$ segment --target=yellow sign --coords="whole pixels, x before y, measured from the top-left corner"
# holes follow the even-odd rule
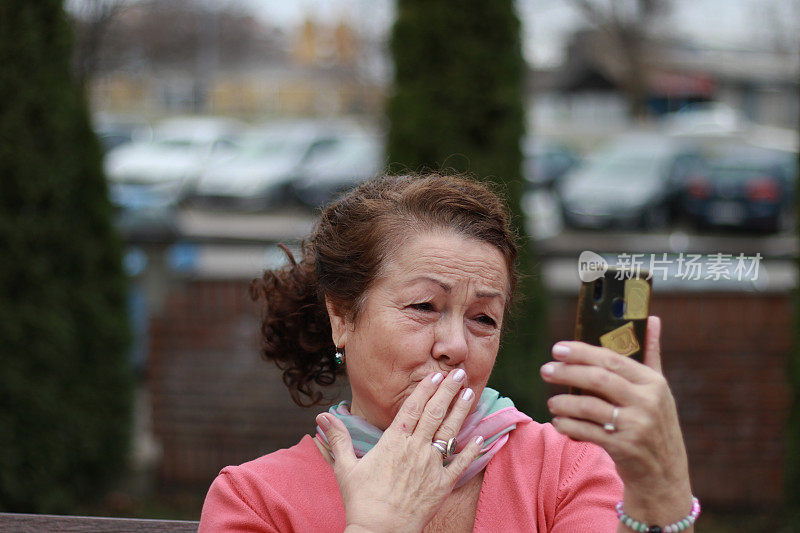
[[[628,322],[622,326],[605,334],[600,337],[600,342],[602,346],[610,349],[624,356],[629,356],[639,351],[640,347],[634,332],[634,327],[632,322]]]
[[[648,306],[650,294],[650,286],[646,280],[634,278],[625,281],[624,291],[625,305],[625,312],[623,318],[628,319],[647,319]]]

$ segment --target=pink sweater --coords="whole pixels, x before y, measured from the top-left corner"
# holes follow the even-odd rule
[[[597,445],[572,441],[556,432],[551,424],[519,423],[504,447],[497,452],[486,467],[475,518],[474,532],[535,532],[572,533],[616,531],[617,523],[614,506],[621,497],[623,486],[608,455]],[[209,489],[202,512],[199,532],[342,532],[346,525],[344,508],[333,470],[322,456],[310,435],[305,435],[297,445],[277,451],[241,465],[224,467]]]

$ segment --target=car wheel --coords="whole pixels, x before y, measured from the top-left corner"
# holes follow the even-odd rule
[[[582,228],[568,212],[561,210],[561,216],[564,226],[570,229],[578,229]]]
[[[775,232],[789,231],[793,231],[796,229],[797,221],[795,210],[791,207],[785,207],[780,211],[775,224]]]
[[[690,227],[696,231],[703,231],[708,230],[709,224],[703,216],[699,215],[690,217]]]
[[[657,206],[654,206],[646,210],[642,218],[642,226],[646,229],[660,229],[664,228],[668,225],[670,217],[668,207],[661,205]]]

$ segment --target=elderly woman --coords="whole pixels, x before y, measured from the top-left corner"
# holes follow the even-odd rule
[[[515,239],[503,201],[485,185],[460,176],[435,175],[384,177],[368,181],[326,208],[298,263],[291,257],[287,267],[266,273],[251,286],[254,296],[265,300],[264,355],[278,364],[295,402],[321,403],[321,395],[312,385],[329,385],[346,372],[353,398],[317,416],[316,436],[306,435],[298,443],[239,466],[224,468],[208,491],[200,523],[200,531],[371,531],[375,532],[464,531],[510,532],[689,531],[700,509],[691,492],[687,459],[673,398],[661,372],[659,354],[660,321],[650,316],[644,365],[607,350],[577,342],[558,342],[551,351],[555,360],[543,366],[540,374],[548,383],[578,387],[594,395],[557,395],[547,402],[554,417],[550,424],[538,424],[486,385],[495,362],[517,280]]]

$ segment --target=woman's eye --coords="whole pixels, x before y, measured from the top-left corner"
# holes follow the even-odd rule
[[[495,320],[490,317],[486,315],[481,315],[476,319],[486,325],[494,327],[496,324]]]
[[[422,311],[434,311],[433,303],[429,302],[422,302],[420,303],[413,304],[410,306],[414,309]]]

